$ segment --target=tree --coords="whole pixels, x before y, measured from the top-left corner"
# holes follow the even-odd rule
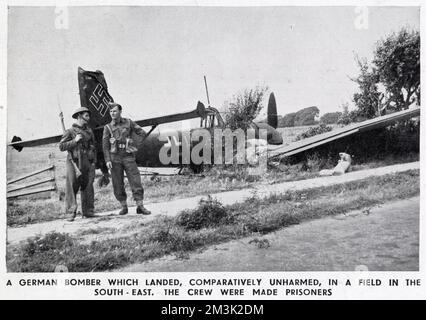
[[[294,120],[294,126],[300,126],[313,125],[317,123],[315,119],[319,114],[319,110],[316,106],[312,106],[312,107],[305,108],[296,112]]]
[[[266,87],[257,87],[254,89],[247,89],[242,93],[238,94],[232,98],[234,99],[225,106],[226,111],[224,121],[226,126],[233,130],[240,128],[244,130],[248,129],[253,121],[259,114],[263,107],[263,98],[268,88]]]
[[[420,102],[420,36],[419,31],[409,31],[403,27],[398,33],[394,33],[378,43],[373,61],[376,68],[379,79],[384,85],[391,96],[396,105],[397,110],[406,109],[416,99]]]
[[[281,118],[279,118],[278,127],[289,127],[300,126],[313,125],[318,123],[315,119],[319,114],[319,110],[317,107],[313,106],[314,107],[310,107],[302,109],[294,113],[290,113],[285,115]]]
[[[380,94],[378,90],[377,84],[379,80],[379,76],[375,70],[369,67],[366,59],[360,59],[356,57],[358,65],[360,69],[360,74],[356,79],[351,79],[358,84],[359,88],[359,92],[355,93],[353,97],[354,102],[358,109],[356,112],[357,116],[363,117],[368,119],[373,118],[379,114],[379,109],[381,108],[380,101]]]
[[[338,107],[342,108],[342,116],[346,116],[349,112],[349,103],[347,102],[343,102],[345,103],[340,103],[342,104]]]
[[[325,113],[320,119],[320,123],[329,124],[336,124],[340,118],[341,118],[342,114],[341,112],[333,112],[329,113]]]
[[[365,59],[356,58],[360,71],[360,75],[352,80],[358,84],[359,88],[359,92],[355,93],[353,99],[357,107],[356,113],[357,117],[370,118],[381,115],[387,111],[396,111],[407,109],[409,105],[416,101],[419,105],[420,97],[420,35],[418,31],[409,31],[403,27],[399,32],[391,34],[383,40],[376,43],[376,48],[374,52],[374,57],[370,66]],[[383,90],[378,89],[383,86]]]
[[[279,118],[278,125],[278,127],[293,127],[294,125],[294,121],[296,113],[290,113],[285,115],[281,118]]]
[[[347,125],[350,123],[355,121],[357,114],[357,113],[358,112],[354,111],[349,112],[349,104],[348,102],[344,102],[338,107],[342,109],[342,111],[341,115],[339,118],[336,124]]]

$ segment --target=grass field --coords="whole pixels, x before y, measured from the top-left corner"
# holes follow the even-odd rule
[[[290,166],[282,165],[278,167],[270,167],[266,174],[253,176],[248,174],[245,167],[212,167],[201,175],[187,175],[164,177],[152,180],[150,176],[141,176],[145,191],[145,199],[149,202],[166,201],[175,198],[182,198],[191,196],[245,188],[260,184],[270,184],[287,181],[305,179],[315,177],[323,167],[313,158],[307,163]],[[21,153],[8,147],[7,156],[7,179],[9,180],[49,165],[49,155],[53,160],[55,167],[55,173],[58,192],[24,197],[8,201],[7,220],[9,226],[21,225],[64,218],[64,202],[59,199],[59,195],[64,192],[65,172],[65,164],[66,152],[60,152],[57,145],[50,145],[42,147],[24,148]],[[95,211],[99,212],[119,209],[120,205],[113,196],[111,184],[103,188],[99,188],[95,181]],[[418,160],[418,155],[407,155],[403,158],[397,158],[389,157],[384,160],[366,164],[354,164],[351,170],[357,170],[404,162],[414,161]],[[280,128],[286,144],[290,142],[300,133],[305,131],[310,127],[298,127],[296,128]],[[129,204],[132,204],[130,188],[126,182],[126,189],[129,196]],[[338,161],[336,154],[336,159],[326,167],[331,169]],[[29,178],[29,181],[35,181],[41,177]],[[42,177],[46,177],[50,173],[45,173]]]
[[[29,240],[24,245],[7,247],[7,267],[9,272],[51,272],[59,265],[64,265],[72,272],[87,272],[111,270],[133,263],[146,261],[169,254],[173,254],[184,259],[189,252],[209,245],[249,236],[265,234],[287,226],[309,220],[348,212],[352,210],[366,208],[367,212],[372,207],[385,202],[417,196],[420,192],[419,169],[406,172],[377,177],[325,187],[289,192],[264,198],[253,197],[244,202],[224,207],[214,199],[205,199],[196,209],[182,212],[176,217],[159,217],[151,222],[137,226],[137,233],[129,236],[86,243],[81,243],[70,235],[54,232],[38,238]]]

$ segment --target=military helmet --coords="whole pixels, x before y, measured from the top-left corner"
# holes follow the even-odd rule
[[[81,108],[77,108],[72,115],[72,118],[77,119],[78,115],[79,114],[85,112],[89,112],[87,113],[91,114],[90,110],[88,108],[84,107],[79,107]]]

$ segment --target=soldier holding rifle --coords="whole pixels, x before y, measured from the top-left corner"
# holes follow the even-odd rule
[[[90,113],[89,109],[84,107],[76,109],[72,116],[76,121],[69,130],[65,131],[59,144],[60,151],[68,151],[66,166],[65,208],[68,221],[72,221],[76,218],[77,207],[76,194],[81,189],[81,200],[82,216],[88,218],[94,216],[94,192],[93,185],[95,174],[96,153],[95,146],[95,140],[93,132],[88,126],[90,118]]]

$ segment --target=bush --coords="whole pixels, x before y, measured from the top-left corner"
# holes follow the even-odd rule
[[[326,124],[336,124],[341,117],[342,117],[342,113],[340,112],[334,112],[330,113],[325,113],[320,119],[320,123]]]
[[[148,238],[148,242],[156,242],[162,245],[165,251],[163,252],[183,252],[190,251],[199,246],[203,244],[199,238],[195,237],[181,228],[172,224],[167,224],[155,230]]]
[[[72,238],[67,234],[52,232],[40,237],[31,238],[27,240],[26,244],[19,248],[17,252],[19,259],[15,263],[16,265],[11,267],[16,271],[25,272],[53,272],[58,265],[62,265],[63,263],[68,257],[66,253],[74,245]]]
[[[186,229],[195,229],[197,230],[203,228],[214,227],[222,223],[228,223],[232,221],[232,219],[225,208],[218,200],[214,199],[210,196],[206,199],[201,199],[198,206],[195,210],[186,210],[181,212],[176,218],[176,224],[185,228]]]
[[[313,125],[317,123],[315,119],[319,114],[319,110],[316,106],[312,106],[312,107],[305,108],[296,112],[294,120],[294,126],[302,126]]]
[[[294,121],[296,114],[297,113],[290,113],[283,116],[284,117],[279,118],[278,123],[278,127],[294,127]]]
[[[267,90],[267,87],[256,87],[255,89],[245,90],[244,92],[233,97],[233,100],[226,105],[225,106],[226,111],[224,120],[225,126],[230,128],[231,130],[235,130],[239,128],[246,130],[250,127],[253,121],[259,114],[263,107],[263,97]]]
[[[331,155],[321,157],[318,153],[314,153],[307,155],[307,157],[305,167],[307,171],[309,171],[314,172],[319,171],[324,168],[328,168],[333,167],[337,165],[339,159],[338,154],[334,155],[334,157]]]
[[[308,130],[296,136],[295,141],[298,141],[304,139],[320,134],[331,131],[332,129],[333,128],[324,124],[320,124],[319,126],[309,128]]]
[[[31,257],[38,254],[52,250],[61,250],[72,245],[72,238],[67,234],[52,232],[47,234],[43,237],[37,237],[33,239],[28,239],[26,244],[24,245],[23,250],[25,256]]]
[[[337,124],[343,125],[347,125],[351,123],[364,121],[367,120],[367,117],[361,115],[359,111],[358,110],[355,110],[342,114],[340,118],[338,119]]]
[[[294,212],[283,212],[280,210],[264,213],[261,209],[257,214],[244,216],[240,217],[240,222],[244,227],[244,229],[250,232],[254,232],[264,234],[280,229],[280,228],[299,223],[300,221],[295,215],[294,217]]]

